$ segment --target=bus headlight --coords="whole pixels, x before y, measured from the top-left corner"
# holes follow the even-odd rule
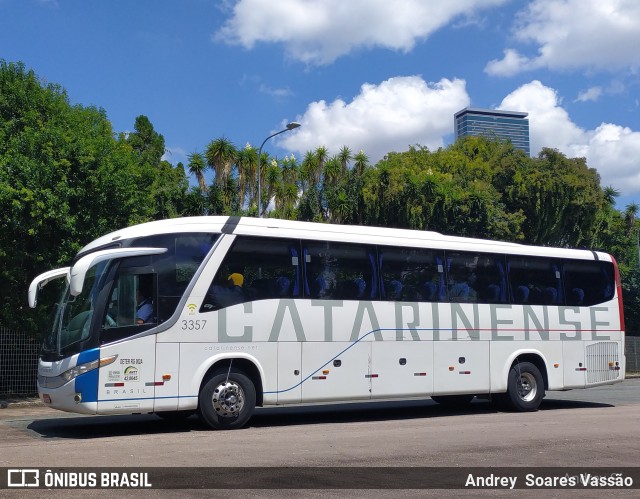
[[[108,365],[112,363],[117,359],[118,355],[114,355],[103,359],[99,359],[76,366],[66,371],[58,376],[66,383],[74,379],[78,376],[94,370],[94,369]]]

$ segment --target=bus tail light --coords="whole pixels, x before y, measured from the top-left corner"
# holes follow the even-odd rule
[[[624,333],[625,329],[624,312],[623,302],[622,295],[622,286],[618,266],[615,258],[611,255],[612,262],[614,266],[615,283],[616,291],[618,299],[619,310],[620,324],[620,330]]]

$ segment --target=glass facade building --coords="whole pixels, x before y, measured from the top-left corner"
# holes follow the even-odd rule
[[[465,108],[454,115],[455,125],[455,139],[467,136],[482,136],[511,141],[514,147],[523,151],[530,157],[529,122],[527,118],[528,113],[486,109],[470,108]]]

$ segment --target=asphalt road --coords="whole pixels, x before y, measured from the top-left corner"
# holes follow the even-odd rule
[[[365,403],[257,410],[246,429],[226,432],[208,431],[195,416],[179,423],[165,421],[153,415],[123,416],[82,416],[67,414],[38,406],[0,409],[0,467],[219,467],[389,467],[614,467],[640,467],[640,379],[630,379],[619,385],[566,392],[549,392],[539,412],[531,413],[498,413],[489,402],[477,400],[463,410],[448,410],[430,401]],[[582,491],[579,497],[590,497],[589,492]]]

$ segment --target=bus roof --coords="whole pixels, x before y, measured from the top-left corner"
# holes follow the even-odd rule
[[[184,232],[221,233],[307,239],[324,239],[333,241],[366,243],[384,245],[403,245],[441,249],[450,249],[536,256],[548,256],[591,260],[598,259],[611,261],[611,257],[606,253],[583,250],[522,245],[517,243],[444,235],[438,232],[355,225],[343,225],[285,220],[280,219],[231,216],[200,216],[160,220],[127,227],[105,235],[93,241],[80,250],[79,255],[123,240],[161,234]]]

